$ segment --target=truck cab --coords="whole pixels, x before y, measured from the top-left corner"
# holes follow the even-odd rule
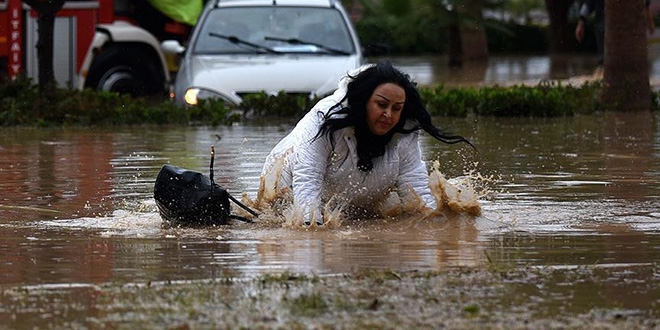
[[[167,39],[185,41],[202,7],[202,0],[184,1],[178,4],[160,0],[71,0],[65,2],[64,7],[57,12],[54,29],[54,61],[55,77],[59,88],[90,89],[123,93],[139,96],[158,94],[165,94],[169,91],[176,66],[161,50],[161,41]],[[37,13],[20,0],[0,0],[0,75],[11,79],[23,74],[37,83],[38,79],[37,42]],[[175,16],[177,12],[186,13],[188,18]],[[183,6],[180,10],[170,6]]]

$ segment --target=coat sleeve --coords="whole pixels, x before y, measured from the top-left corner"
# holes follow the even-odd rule
[[[321,112],[309,117],[307,122],[302,125],[301,130],[300,142],[296,148],[295,157],[292,169],[292,187],[295,207],[300,208],[303,212],[303,219],[306,223],[314,220],[318,223],[323,223],[322,216],[321,194],[328,160],[332,151],[332,147],[328,137],[324,136],[314,139],[323,120],[322,115],[324,109],[332,104],[333,100],[325,100],[316,105],[311,111]]]
[[[421,158],[421,152],[419,144],[419,133],[415,132],[403,139],[399,147],[400,161],[399,173],[396,185],[398,194],[402,200],[405,200],[411,189],[415,192],[428,207],[432,209],[436,209],[437,204],[429,186],[429,175],[425,164]]]

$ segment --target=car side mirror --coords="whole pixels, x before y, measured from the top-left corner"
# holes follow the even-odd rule
[[[166,40],[161,43],[160,47],[163,52],[167,54],[171,54],[178,55],[182,54],[185,52],[186,48],[179,43],[179,41],[175,40]]]

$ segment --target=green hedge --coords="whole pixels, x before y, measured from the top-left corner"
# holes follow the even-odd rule
[[[29,79],[19,79],[0,86],[0,126],[15,126],[26,125],[33,126],[100,125],[157,124],[194,124],[199,123],[216,125],[237,120],[235,116],[228,116],[230,109],[220,101],[214,101],[206,102],[195,108],[186,108],[179,106],[168,100],[162,100],[157,103],[141,98],[133,98],[128,95],[106,92],[100,92],[89,90],[79,91],[67,89],[58,89],[51,95],[45,96],[40,94],[37,87]]]
[[[243,113],[252,116],[273,116],[302,117],[319,99],[317,98],[310,98],[306,95],[292,95],[281,92],[276,95],[269,95],[264,92],[246,95],[243,99],[241,106]]]
[[[443,86],[435,88],[421,88],[420,92],[427,105],[429,112],[433,115],[465,117],[469,114],[481,116],[516,116],[551,117],[593,113],[602,109],[598,96],[603,85],[599,82],[592,82],[580,86],[564,85],[557,83],[542,83],[536,86],[517,85],[508,87],[498,86],[478,87],[471,87],[448,89]],[[658,109],[657,102],[654,101],[654,109]],[[657,101],[657,92],[653,98]]]
[[[17,80],[0,87],[0,126],[120,125],[141,124],[217,125],[233,123],[248,115],[254,117],[282,117],[299,118],[319,100],[302,95],[256,93],[246,97],[240,109],[220,101],[206,101],[195,107],[181,107],[168,100],[156,102],[107,92],[60,90],[48,97],[39,94],[37,88],[28,81]],[[543,117],[570,116],[577,114],[587,114],[604,110],[599,98],[602,88],[601,82],[591,82],[580,86],[564,85],[557,83],[542,83],[535,86],[514,85],[509,87],[499,86],[448,88],[444,86],[434,87],[420,87],[420,93],[431,115],[463,117],[470,115],[481,116],[510,116]],[[652,94],[652,109],[656,112],[659,108],[660,94],[655,90]]]

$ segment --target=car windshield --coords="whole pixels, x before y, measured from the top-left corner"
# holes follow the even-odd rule
[[[348,28],[339,11],[331,8],[268,6],[270,7],[248,7],[216,8],[211,11],[203,22],[192,51],[198,54],[239,54],[272,53],[276,54],[287,53],[314,53],[338,55],[344,55],[356,53]]]

